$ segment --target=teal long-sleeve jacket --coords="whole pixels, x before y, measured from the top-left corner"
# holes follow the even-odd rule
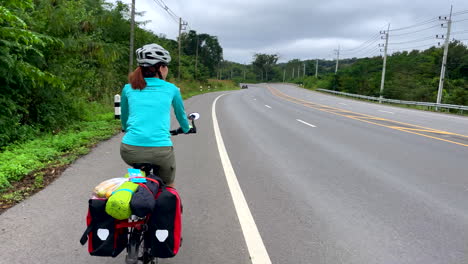
[[[133,89],[130,84],[126,84],[122,90],[121,99],[121,118],[122,128],[126,133],[121,141],[127,145],[150,147],[165,147],[173,145],[170,136],[171,105],[173,107],[175,116],[184,132],[188,132],[190,128],[180,91],[174,84],[165,81],[158,78],[145,78],[147,85],[143,90]]]

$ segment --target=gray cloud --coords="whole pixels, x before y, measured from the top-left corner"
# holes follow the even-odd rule
[[[391,29],[409,26],[442,15],[447,15],[452,3],[456,12],[468,9],[468,1],[464,0],[412,0],[382,0],[378,1],[360,0],[330,0],[326,1],[302,0],[281,1],[277,0],[203,0],[182,0],[175,2],[165,0],[166,4],[177,14],[189,23],[190,28],[200,33],[206,33],[217,36],[224,50],[225,59],[242,63],[249,63],[254,53],[263,52],[280,54],[282,62],[295,58],[304,59],[311,58],[333,58],[333,50],[339,46],[343,49],[352,49],[375,36],[391,22]],[[137,11],[147,11],[143,19],[153,21],[145,26],[157,33],[164,33],[170,38],[175,38],[178,33],[178,25],[152,0],[137,0]],[[395,51],[419,45],[436,45],[438,41],[435,37],[424,42],[411,42],[419,39],[445,33],[445,29],[435,28],[392,38],[392,33],[407,33],[411,30],[390,33],[390,41],[398,43],[408,41],[407,45],[401,44],[388,48]],[[381,54],[377,44],[384,42],[379,40],[361,51],[358,49],[347,53],[343,52],[342,56],[357,57]],[[433,22],[412,29],[417,31],[428,26],[437,25],[438,21]],[[460,22],[455,27],[467,29],[468,23]],[[468,13],[458,17],[468,19]],[[458,37],[468,39],[468,35]]]

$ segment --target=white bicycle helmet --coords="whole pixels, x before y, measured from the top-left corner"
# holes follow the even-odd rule
[[[154,65],[160,62],[163,62],[168,65],[171,60],[171,57],[168,51],[159,45],[154,43],[152,44],[148,44],[136,50],[136,53],[137,61],[140,67],[141,66],[146,67]]]

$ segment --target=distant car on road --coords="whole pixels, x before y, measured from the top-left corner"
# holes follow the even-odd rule
[[[248,89],[248,85],[245,84],[241,86],[241,89]]]

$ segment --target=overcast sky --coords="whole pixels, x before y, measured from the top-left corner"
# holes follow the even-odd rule
[[[162,0],[177,16],[188,22],[190,28],[199,32],[217,36],[223,49],[224,59],[241,63],[250,63],[255,53],[279,54],[281,62],[297,59],[331,59],[336,57],[334,50],[340,46],[340,57],[364,57],[382,54],[378,44],[384,44],[386,40],[381,40],[379,32],[386,29],[390,22],[389,52],[413,49],[424,49],[444,41],[436,39],[435,34],[446,34],[447,29],[440,26],[444,22],[437,19],[428,21],[441,15],[448,16],[452,4],[456,14],[453,18],[452,37],[468,43],[468,0],[327,0],[323,1],[309,0]],[[176,39],[178,32],[178,23],[152,0],[136,0],[136,8],[138,12],[145,11],[145,16],[136,19],[152,21],[144,26],[158,34],[164,34],[171,39]],[[123,0],[124,3],[131,3],[131,0]],[[117,0],[106,0],[111,3]]]

